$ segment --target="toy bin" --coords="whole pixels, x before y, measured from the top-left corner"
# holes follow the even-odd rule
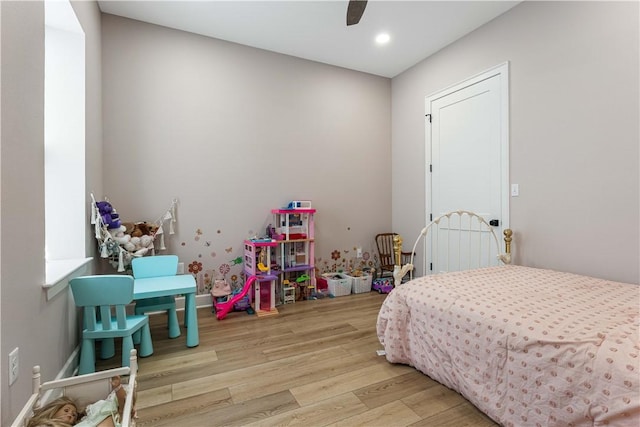
[[[351,280],[352,286],[351,290],[353,294],[365,293],[371,291],[372,281],[372,276],[370,275],[353,276],[347,275]]]
[[[351,279],[344,274],[340,273],[328,273],[322,275],[326,279],[329,292],[329,294],[335,297],[349,295],[351,292]]]

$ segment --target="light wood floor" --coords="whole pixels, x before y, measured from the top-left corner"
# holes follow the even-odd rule
[[[185,347],[186,333],[175,339],[167,339],[166,318],[164,314],[151,315],[154,355],[139,360],[138,395],[138,426],[277,426],[281,425],[328,426],[458,426],[497,426],[461,396],[408,366],[390,364],[375,351],[382,348],[377,339],[375,327],[378,310],[386,295],[368,293],[314,301],[302,301],[278,307],[280,314],[268,317],[259,317],[241,312],[233,312],[219,322],[207,307],[198,310],[200,345],[190,349]],[[119,362],[116,357],[107,361],[98,361],[98,369],[110,368]]]

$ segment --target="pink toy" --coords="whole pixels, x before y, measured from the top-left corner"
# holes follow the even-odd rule
[[[270,238],[266,239],[257,239],[245,240],[244,245],[245,250],[244,255],[244,272],[249,277],[256,276],[254,283],[253,304],[253,308],[257,316],[277,315],[279,310],[275,307],[276,297],[275,289],[278,278],[277,274],[272,273],[271,250],[277,247],[278,243]]]
[[[241,300],[249,291],[252,287],[257,278],[254,274],[248,278],[245,284],[240,293],[234,295],[230,298],[223,302],[217,302],[215,297],[213,300],[216,312],[216,316],[219,321],[225,318],[229,311],[233,309],[235,303]]]

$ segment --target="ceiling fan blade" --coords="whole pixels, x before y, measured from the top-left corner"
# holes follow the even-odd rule
[[[367,0],[349,0],[347,11],[347,15],[346,20],[347,26],[358,24],[363,14],[367,4]]]

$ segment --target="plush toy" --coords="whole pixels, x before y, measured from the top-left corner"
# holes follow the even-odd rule
[[[114,235],[113,237],[115,241],[119,244],[123,246],[130,242],[131,238],[130,234],[126,234],[126,227],[122,224],[117,230]]]
[[[109,229],[117,229],[121,226],[121,222],[118,214],[111,204],[107,201],[100,201],[96,202],[96,206],[100,214],[102,221],[107,227]]]
[[[135,223],[131,222],[123,222],[122,225],[123,226],[125,227],[124,234],[131,235],[133,231],[135,228]]]
[[[157,225],[144,222],[139,222],[134,224],[133,223],[133,227],[130,233],[131,237],[153,236],[158,229]]]
[[[143,247],[149,247],[153,242],[153,237],[149,235],[144,235],[140,237],[140,245]]]
[[[126,243],[123,245],[124,249],[128,251],[129,252],[135,252],[136,250],[136,241],[133,239],[140,239],[138,238],[131,238],[130,236],[130,241]]]
[[[130,254],[134,256],[144,256],[153,246],[154,236],[159,227],[154,224],[143,222],[133,223],[129,222],[125,222],[116,227],[111,230],[113,241],[122,247]],[[105,204],[100,204],[106,210],[110,209]]]
[[[148,235],[144,235],[139,237],[137,236],[132,237],[128,235],[129,239],[123,245],[124,249],[138,256],[144,255],[150,249],[153,244],[153,237]]]

